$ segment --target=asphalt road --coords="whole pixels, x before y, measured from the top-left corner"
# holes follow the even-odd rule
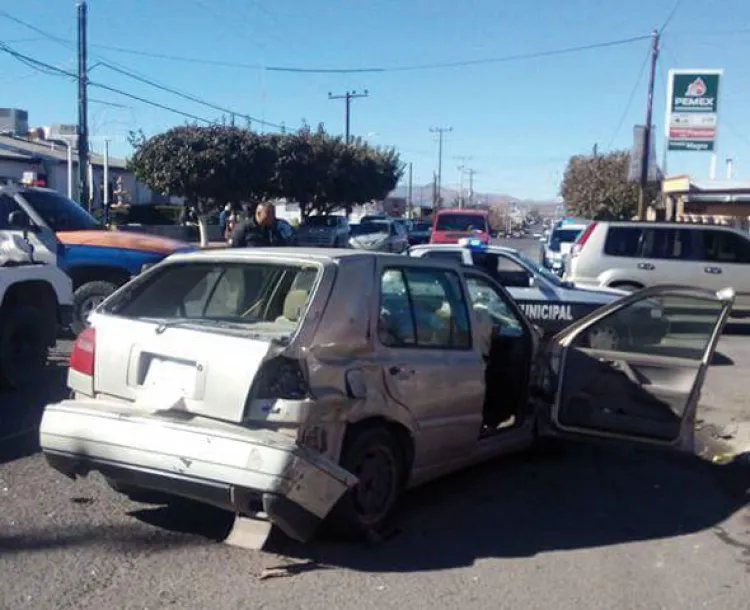
[[[750,470],[740,465],[719,466],[702,459],[638,450],[574,446],[555,458],[527,455],[505,458],[459,474],[407,495],[395,537],[376,547],[320,542],[304,547],[277,536],[266,553],[244,551],[219,543],[230,525],[228,514],[196,508],[177,510],[132,503],[112,492],[97,475],[74,483],[53,472],[35,452],[33,428],[45,403],[63,396],[64,361],[58,357],[35,391],[23,396],[0,394],[0,401],[17,414],[0,421],[0,436],[31,428],[32,432],[0,440],[0,609],[225,609],[339,609],[428,608],[596,610],[696,609],[747,610],[750,598]],[[728,335],[720,343],[724,363],[711,370],[704,395],[707,404],[725,417],[744,417],[743,380],[750,371],[750,340],[744,335]]]

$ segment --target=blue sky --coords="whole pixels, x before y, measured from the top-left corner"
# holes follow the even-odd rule
[[[397,146],[405,162],[413,162],[415,186],[429,182],[437,163],[437,142],[429,127],[452,126],[444,141],[443,185],[457,186],[461,162],[476,170],[474,189],[537,199],[555,197],[567,157],[576,153],[630,147],[633,124],[644,121],[646,94],[648,40],[573,54],[443,69],[345,74],[304,74],[181,62],[123,53],[98,46],[107,45],[166,55],[266,66],[325,68],[394,67],[490,58],[544,51],[646,35],[665,21],[676,0],[529,0],[515,3],[478,0],[235,0],[89,0],[90,65],[103,59],[150,79],[221,106],[294,129],[304,119],[313,125],[322,121],[330,132],[343,132],[343,101],[330,101],[327,93],[369,89],[370,97],[352,102],[352,132],[377,144]],[[666,76],[668,68],[724,68],[719,121],[719,172],[726,156],[734,158],[736,178],[750,174],[750,61],[750,4],[745,0],[683,0],[665,32],[656,83],[654,121],[658,130],[657,150],[661,158]],[[76,121],[76,87],[71,80],[37,72],[0,52],[1,106],[28,108],[32,126]],[[183,117],[104,91],[91,89],[90,123],[96,150],[104,136],[113,138],[112,153],[125,156],[127,130],[140,128],[150,135],[185,121]],[[74,0],[26,0],[1,7],[15,17],[73,43],[76,30]],[[74,50],[0,16],[0,39],[18,51],[67,70],[76,70]],[[150,87],[101,66],[91,71],[91,79],[207,119],[216,119],[219,112]],[[708,153],[670,153],[668,172],[708,176]],[[104,106],[98,101],[110,101],[127,107]]]

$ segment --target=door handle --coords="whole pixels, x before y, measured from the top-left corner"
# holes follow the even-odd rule
[[[644,270],[654,270],[654,265],[650,263],[645,263],[641,262],[643,263],[638,263],[638,268]]]
[[[394,365],[389,368],[389,373],[393,376],[406,377],[411,377],[414,373],[414,369],[409,368],[405,365]]]
[[[722,269],[718,267],[705,267],[703,272],[710,274],[720,274],[722,273]]]

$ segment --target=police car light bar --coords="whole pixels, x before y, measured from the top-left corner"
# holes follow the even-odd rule
[[[487,245],[479,238],[462,238],[458,240],[458,245],[477,251],[484,251],[487,249]]]

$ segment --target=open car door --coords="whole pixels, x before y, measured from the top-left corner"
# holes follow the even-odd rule
[[[716,347],[734,301],[734,291],[730,289],[717,292],[683,286],[661,285],[640,290],[595,311],[568,327],[553,338],[544,355],[539,383],[546,398],[540,418],[540,432],[562,437],[577,438],[595,437],[646,442],[692,452],[696,411],[707,370],[713,359]]]

